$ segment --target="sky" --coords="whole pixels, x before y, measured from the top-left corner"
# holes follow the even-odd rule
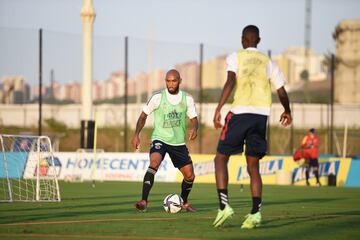
[[[94,78],[101,79],[107,78],[110,72],[123,65],[123,38],[129,35],[130,47],[130,68],[135,72],[143,68],[144,70],[156,67],[166,67],[166,62],[172,63],[177,61],[198,60],[199,43],[203,43],[205,47],[205,58],[218,54],[226,54],[241,48],[240,41],[242,28],[250,23],[260,27],[261,41],[259,49],[265,51],[271,49],[272,54],[280,53],[293,46],[304,46],[305,0],[259,0],[255,1],[231,0],[93,0],[96,16],[94,24],[95,43],[94,48]],[[21,74],[28,76],[29,82],[37,82],[37,29],[44,28],[45,54],[45,75],[54,67],[58,79],[65,81],[81,79],[81,40],[82,26],[80,15],[83,0],[0,0],[0,52],[5,53],[0,56],[0,78],[5,74]],[[332,36],[336,26],[342,19],[360,19],[360,0],[312,0],[311,34],[311,47],[319,54],[335,52],[335,42]],[[153,39],[150,43],[146,39]]]

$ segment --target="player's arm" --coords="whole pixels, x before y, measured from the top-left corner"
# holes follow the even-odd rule
[[[236,83],[236,76],[235,72],[229,71],[227,73],[227,80],[224,86],[222,91],[221,96],[216,109],[215,110],[214,118],[213,119],[214,127],[217,128],[217,129],[222,127],[221,120],[221,110],[223,106],[226,102],[231,94],[232,91]]]
[[[139,117],[137,122],[135,132],[132,140],[132,144],[135,149],[139,149],[140,145],[140,133],[144,126],[146,122],[147,118],[147,116],[153,112],[153,111],[159,107],[161,98],[161,92],[158,92],[153,95],[152,96],[147,103],[143,108],[142,112]]]
[[[307,135],[305,136],[304,136],[301,142],[301,146],[300,144],[301,148],[305,148],[306,146],[307,139]]]
[[[285,127],[291,124],[292,123],[292,119],[291,112],[289,104],[289,99],[286,91],[284,87],[280,87],[282,88],[277,89],[277,93],[280,101],[284,109],[284,112],[281,114],[280,119],[280,123]]]
[[[271,61],[269,61],[267,68],[270,69],[270,78],[273,84],[276,88],[278,97],[285,111],[281,114],[280,119],[280,123],[285,127],[291,124],[292,123],[292,119],[288,95],[284,87],[284,85],[285,81],[284,76],[279,67],[275,62]]]
[[[187,106],[187,116],[189,117],[191,124],[192,127],[191,128],[189,136],[189,140],[194,140],[197,136],[197,132],[199,127],[197,115],[195,104],[193,97],[191,95],[187,94],[186,96]]]
[[[195,117],[191,119],[190,119],[192,127],[190,132],[189,139],[189,140],[193,140],[197,137],[198,125],[198,119],[199,118]]]
[[[144,126],[146,122],[147,118],[147,114],[143,112],[142,112],[139,117],[137,122],[135,131],[134,135],[132,139],[132,144],[135,149],[138,149],[140,144],[140,133]]]

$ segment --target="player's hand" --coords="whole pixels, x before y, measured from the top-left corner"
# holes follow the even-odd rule
[[[213,120],[214,126],[217,129],[222,128],[221,119],[221,114],[220,110],[216,109],[215,112]]]
[[[192,128],[189,135],[189,140],[194,140],[197,136],[197,129],[196,128]]]
[[[280,123],[285,127],[291,124],[292,122],[292,117],[290,112],[283,112],[280,117]]]
[[[134,135],[134,137],[133,137],[131,142],[135,150],[138,150],[140,146],[140,137],[138,135]]]

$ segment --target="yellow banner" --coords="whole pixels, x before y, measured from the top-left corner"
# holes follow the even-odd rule
[[[264,184],[284,184],[305,185],[305,167],[299,162],[294,162],[291,156],[265,156],[260,162],[260,172]],[[322,185],[327,185],[328,175],[332,173],[337,176],[337,186],[342,186],[345,184],[351,162],[351,158],[319,158],[319,169],[320,181]],[[214,155],[192,155],[192,159],[194,164],[194,169],[196,177],[195,182],[200,183],[215,183]],[[245,156],[237,155],[231,157],[228,164],[229,183],[236,184],[249,184],[250,180],[246,167],[246,161]],[[315,185],[315,177],[310,169],[310,184]],[[176,180],[180,182],[183,178],[180,172],[178,172]]]

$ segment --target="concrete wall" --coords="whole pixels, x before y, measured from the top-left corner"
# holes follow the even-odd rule
[[[330,122],[330,107],[323,104],[292,104],[292,110],[295,128],[326,127]],[[11,125],[21,127],[38,126],[38,104],[14,105],[4,105],[0,104],[0,125],[5,126]],[[70,127],[79,128],[81,119],[81,104],[73,104],[71,105],[43,105],[43,119],[53,118],[64,123]],[[102,104],[104,105],[94,106],[94,110],[98,112],[98,127],[124,125],[124,105]],[[334,105],[334,125],[342,128],[347,120],[349,126],[360,127],[360,104],[355,105]],[[200,115],[200,106],[197,104],[197,110],[201,118],[202,123],[212,127],[213,114],[216,104],[203,104],[202,111]],[[134,104],[129,104],[128,109],[128,123],[131,128],[135,128],[138,117],[141,111],[142,105]],[[283,110],[281,104],[273,104],[272,111],[270,118],[270,125],[279,126],[279,118]],[[222,114],[225,118],[226,112],[230,109],[230,105],[225,105]],[[147,122],[147,126],[151,126],[153,121],[152,114]]]

